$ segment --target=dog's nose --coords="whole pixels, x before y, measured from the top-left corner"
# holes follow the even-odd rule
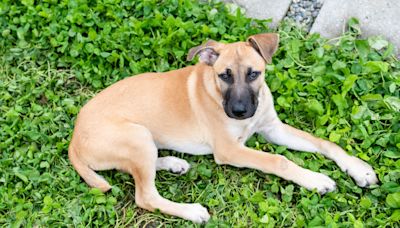
[[[247,112],[246,107],[242,102],[238,102],[238,103],[233,104],[232,108],[232,112],[235,116],[240,117],[241,117]]]

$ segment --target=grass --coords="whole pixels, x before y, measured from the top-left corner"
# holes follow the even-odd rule
[[[105,194],[88,187],[73,169],[67,158],[67,149],[76,116],[80,108],[101,89],[124,77],[142,72],[171,70],[190,64],[184,61],[188,49],[209,38],[230,42],[244,39],[251,34],[269,31],[265,21],[247,19],[238,12],[232,13],[220,3],[203,4],[196,1],[82,1],[25,1],[18,3],[3,1],[0,5],[0,149],[0,225],[5,227],[92,226],[145,226],[188,227],[199,226],[190,222],[158,213],[150,213],[137,207],[134,202],[134,181],[129,175],[115,171],[100,172],[113,186],[112,191]],[[211,156],[191,156],[171,151],[160,151],[161,156],[171,154],[188,160],[193,167],[187,174],[180,176],[164,171],[158,172],[156,184],[161,195],[176,202],[197,202],[207,207],[212,216],[207,226],[229,227],[233,226],[302,227],[328,226],[333,227],[399,227],[400,209],[400,132],[400,62],[392,56],[393,46],[380,38],[358,39],[360,32],[356,19],[349,20],[349,30],[344,36],[331,42],[316,35],[308,35],[286,23],[277,28],[281,38],[280,47],[271,65],[267,66],[266,81],[272,91],[280,118],[287,123],[339,144],[349,152],[373,165],[381,183],[366,189],[357,187],[353,180],[330,161],[319,155],[292,151],[268,143],[256,134],[246,143],[255,149],[282,154],[303,167],[327,174],[337,182],[338,190],[322,196],[277,177],[252,170],[216,165]]]

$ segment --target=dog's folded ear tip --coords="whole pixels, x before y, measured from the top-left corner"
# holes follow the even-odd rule
[[[278,41],[279,41],[280,37],[279,33],[262,33],[258,34],[255,34],[248,37],[246,41],[250,42],[248,41],[252,40],[255,41],[255,40],[263,38],[266,39],[272,39],[272,40],[274,39]]]
[[[214,49],[218,44],[219,43],[211,39],[210,38],[207,42],[201,45],[189,49],[188,55],[186,59],[188,61],[192,61],[196,55],[199,55],[199,59],[201,62],[205,62],[206,64],[211,65],[215,62],[219,55],[215,49]]]
[[[198,47],[194,47],[189,49],[188,54],[186,58],[187,61],[191,61],[193,60],[195,55],[198,53],[200,48],[199,47],[201,46],[196,46]]]
[[[279,34],[277,33],[260,33],[262,34],[257,34],[250,36],[247,38],[247,42],[258,52],[265,61],[268,64],[272,62],[272,56],[276,51],[278,49],[279,39]]]

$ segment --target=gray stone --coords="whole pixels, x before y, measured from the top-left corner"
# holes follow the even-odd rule
[[[346,23],[349,18],[354,17],[360,21],[360,25],[363,37],[374,36],[379,34],[391,42],[396,46],[396,52],[399,53],[400,49],[400,1],[396,0],[381,0],[377,1],[371,0],[325,0],[323,5],[311,29],[310,33],[319,33],[325,37],[331,38],[339,36],[343,33]]]
[[[265,19],[272,18],[271,26],[276,27],[277,25],[283,18],[285,16],[292,1],[293,0],[222,0],[228,2],[232,2],[236,4],[245,9],[247,17],[250,17],[260,19]]]

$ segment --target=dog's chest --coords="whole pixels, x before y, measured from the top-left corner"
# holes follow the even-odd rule
[[[229,123],[228,125],[227,123],[227,131],[230,135],[230,136],[236,140],[240,143],[245,143],[245,141],[253,135],[259,129],[262,124],[264,119],[262,117],[265,112],[264,108],[265,107],[261,106],[254,116],[251,118],[244,120],[235,120],[231,119]]]
[[[255,126],[254,124],[250,122],[251,123],[241,124],[235,124],[229,125],[227,129],[229,134],[236,140],[241,143],[244,143],[255,131]]]

